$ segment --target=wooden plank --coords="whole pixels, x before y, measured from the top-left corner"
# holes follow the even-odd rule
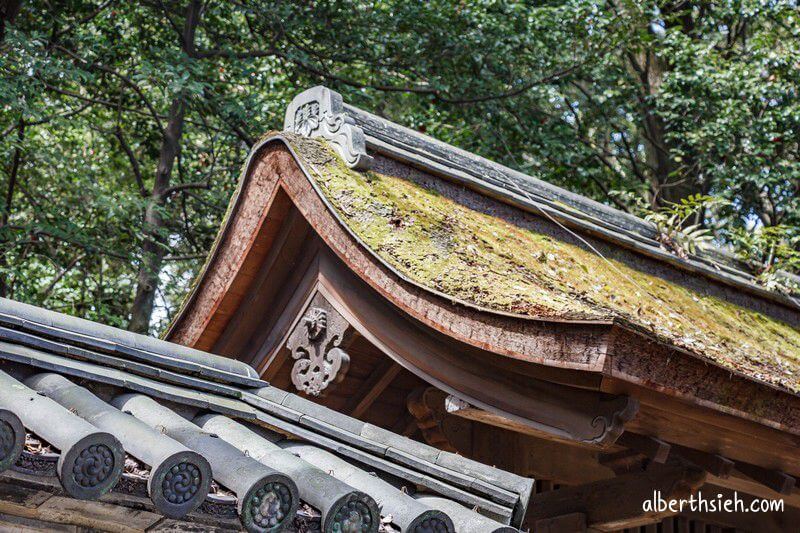
[[[391,383],[402,368],[387,357],[385,360],[378,365],[364,383],[360,394],[352,397],[345,408],[345,412],[355,418],[360,418],[381,394]]]
[[[212,347],[242,299],[253,278],[253,270],[262,263],[290,206],[289,198],[278,186],[280,175],[276,161],[266,157],[253,162],[233,201],[234,205],[217,241],[195,289],[191,292],[183,310],[169,330],[169,340],[201,349],[208,349]],[[274,152],[277,147],[268,147],[264,152]]]
[[[470,456],[490,464],[495,461],[498,454],[498,448],[503,447],[505,452],[514,454],[513,470],[523,475],[537,479],[547,479],[562,485],[576,485],[613,477],[613,472],[597,463],[597,453],[580,447],[565,446],[559,443],[524,435],[512,433],[511,431],[476,423],[472,426],[473,446]],[[448,440],[456,441],[448,434]],[[481,447],[475,446],[480,443]]]
[[[30,518],[0,513],[0,531],[7,533],[81,533],[87,531],[82,528],[79,530],[77,526],[73,525],[42,521]]]
[[[53,493],[45,491],[27,487],[19,483],[4,481],[0,483],[0,513],[4,513],[17,516],[34,517],[36,508],[51,497]]]
[[[556,517],[537,520],[534,525],[533,531],[537,533],[581,533],[586,531],[586,515],[582,513],[573,513]]]
[[[53,496],[37,508],[37,518],[47,521],[59,523],[73,524],[85,527],[122,533],[133,533],[142,531],[154,525],[162,519],[161,515],[142,510],[138,510],[99,501],[78,500],[59,496]]]
[[[675,529],[676,533],[690,533],[690,527],[689,520],[684,517],[677,517],[674,519]]]
[[[280,208],[288,210],[281,217],[270,219],[269,223],[275,225],[277,232],[264,259],[258,264],[252,264],[252,268],[257,270],[251,285],[232,314],[213,346],[215,353],[243,359],[240,355],[246,351],[246,344],[259,328],[265,328],[276,320],[275,315],[283,311],[282,307],[276,306],[277,294],[288,285],[299,286],[299,280],[292,277],[304,272],[307,267],[303,260],[314,258],[300,255],[308,240],[310,227],[288,203]]]

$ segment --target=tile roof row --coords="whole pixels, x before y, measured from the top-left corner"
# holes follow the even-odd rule
[[[75,499],[96,499],[112,490],[120,480],[127,455],[150,470],[146,488],[153,508],[168,519],[201,512],[213,480],[235,493],[239,520],[250,531],[277,531],[292,523],[301,504],[318,511],[323,531],[378,531],[380,527],[394,527],[406,531],[512,531],[522,520],[533,481],[439,450],[351,418],[261,382],[252,368],[239,362],[7,300],[0,300],[0,451],[0,469],[33,461],[22,448],[26,429],[60,450],[55,471],[64,492]]]

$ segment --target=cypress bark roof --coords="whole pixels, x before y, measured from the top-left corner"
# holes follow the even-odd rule
[[[744,306],[698,287],[691,287],[631,266],[630,262],[615,259],[614,249],[607,249],[607,260],[567,233],[557,239],[552,232],[502,216],[500,209],[457,201],[457,189],[378,156],[371,171],[350,169],[327,141],[284,134],[314,181],[315,187],[343,223],[371,252],[407,280],[453,300],[489,311],[547,320],[614,321],[651,334],[661,340],[753,378],[795,392],[800,391],[800,331],[788,322],[795,313],[784,313],[785,321],[755,306]]]
[[[322,514],[323,530],[335,530],[348,520],[356,520],[368,531],[376,531],[380,517],[372,499],[380,501],[384,525],[413,531],[424,522],[433,530],[452,530],[452,524],[486,523],[472,508],[491,518],[497,531],[514,530],[504,524],[521,521],[533,481],[431,447],[343,415],[262,382],[249,365],[0,298],[0,381],[7,386],[0,403],[1,413],[16,415],[29,430],[62,451],[56,472],[55,463],[25,454],[14,468],[31,473],[57,474],[66,493],[73,497],[93,499],[110,489],[123,468],[119,455],[126,452],[152,470],[149,494],[156,512],[173,517],[192,510],[204,500],[196,495],[211,481],[200,479],[209,468],[195,452],[207,459],[213,477],[237,495],[239,520],[250,531],[271,531],[292,518],[299,503]],[[408,498],[399,486],[416,487],[454,503],[445,511]],[[339,477],[329,463],[338,461],[363,474],[361,483]],[[309,459],[279,450],[287,445],[305,443]],[[206,501],[198,512],[211,512]],[[14,423],[1,426],[14,432]],[[189,490],[194,476],[196,489]]]

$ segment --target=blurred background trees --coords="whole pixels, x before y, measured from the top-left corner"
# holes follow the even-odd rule
[[[300,90],[322,83],[342,93],[346,101],[433,136],[625,210],[656,219],[688,198],[715,197],[680,222],[733,248],[771,286],[776,268],[799,269],[800,229],[800,27],[796,1],[657,2],[572,0],[563,2],[459,1],[404,2],[242,0],[42,1],[0,0],[0,295],[140,331],[158,332],[166,324],[208,251],[250,146],[264,133],[281,127],[285,106]]]

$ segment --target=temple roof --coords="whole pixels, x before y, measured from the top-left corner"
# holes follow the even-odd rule
[[[437,449],[349,417],[268,385],[246,364],[0,298],[0,419],[4,440],[17,443],[15,447],[3,447],[0,468],[10,466],[9,456],[18,458],[13,468],[0,474],[0,483],[21,483],[55,493],[54,498],[79,498],[149,509],[156,523],[161,517],[223,526],[238,518],[249,531],[274,531],[286,520],[320,521],[324,531],[335,531],[346,521],[358,520],[363,531],[392,530],[416,531],[417,526],[433,531],[512,531],[508,523],[520,524],[533,481]],[[206,499],[212,480],[225,488]],[[436,507],[437,498],[447,498],[447,509]],[[26,451],[22,450],[23,431],[29,433]]]
[[[467,177],[469,154],[343,104],[339,95],[322,87],[299,94],[286,111],[286,131],[267,134],[253,147],[214,246],[167,334],[173,341],[248,361],[277,373],[289,370],[287,339],[312,294],[321,294],[356,332],[378,350],[418,378],[478,408],[548,435],[604,446],[615,441],[624,427],[659,421],[662,410],[681,418],[675,399],[700,410],[711,409],[784,432],[800,435],[799,313],[793,297],[771,293],[738,274],[735,266],[683,258],[612,232],[606,207],[539,183],[479,158]],[[515,188],[533,187],[552,200],[552,210],[529,205],[476,179],[478,166]],[[672,433],[673,421],[639,431],[717,453],[713,446]],[[594,209],[604,224],[603,232],[587,224]],[[552,389],[553,397],[545,400],[541,388]],[[550,417],[553,404],[564,410]]]
[[[712,292],[704,291],[701,285],[690,287],[617,258],[613,248],[603,248],[603,253],[574,233],[561,231],[560,235],[514,215],[509,209],[466,197],[448,183],[402,168],[387,159],[378,159],[371,170],[350,169],[326,141],[284,134],[320,193],[341,222],[372,253],[407,280],[448,299],[487,311],[544,320],[613,322],[654,335],[659,340],[708,359],[727,368],[797,393],[800,389],[800,332],[796,327],[753,306],[741,305]]]

